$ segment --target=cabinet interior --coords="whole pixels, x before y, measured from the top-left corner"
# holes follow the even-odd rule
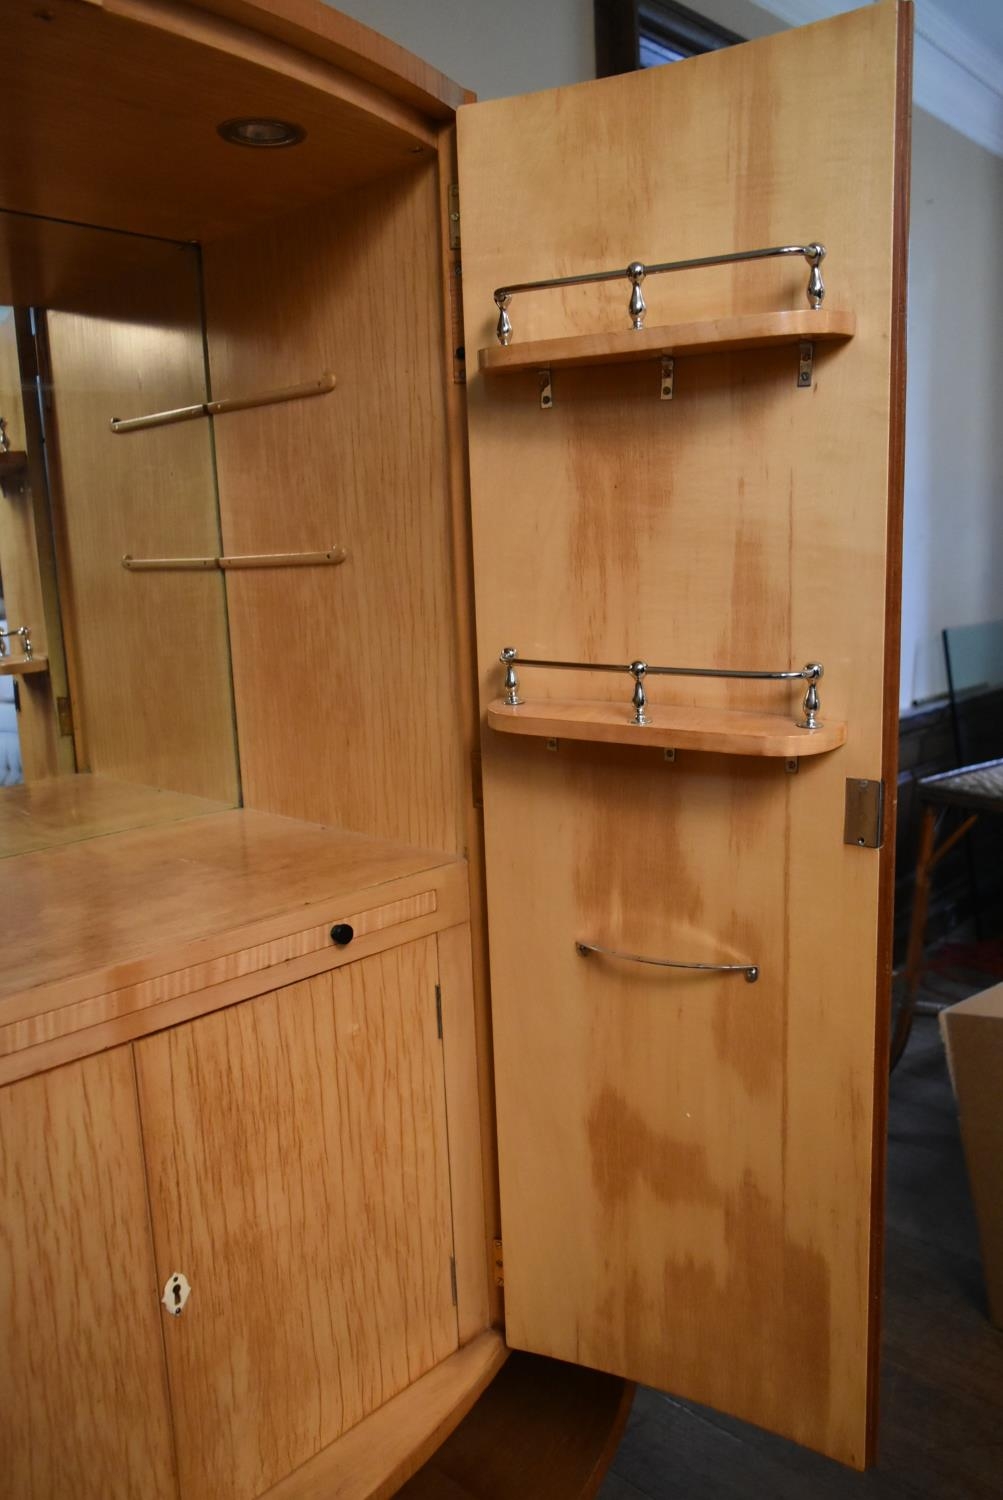
[[[1,465],[0,550],[15,518],[36,551],[37,668],[20,672],[38,728],[38,773],[0,809],[1,873],[11,931],[0,981],[0,1190],[0,1312],[15,1335],[0,1366],[0,1406],[18,1401],[27,1418],[0,1457],[0,1488],[38,1500],[135,1492],[184,1500],[365,1500],[391,1494],[456,1423],[513,1347],[591,1366],[716,1405],[862,1468],[874,1446],[882,1118],[880,982],[889,965],[892,797],[867,848],[843,838],[846,781],[894,786],[893,662],[900,513],[908,7],[890,4],[676,67],[484,105],[375,34],[309,0],[13,1],[8,38],[27,60],[6,98],[0,206],[22,396],[50,388],[56,435],[87,458],[81,501],[46,537],[39,434],[24,398],[16,462]],[[129,285],[138,235],[167,283],[173,256],[197,262],[198,306],[170,363],[123,334],[107,288]],[[568,273],[637,253],[691,257],[698,269],[646,285],[647,323],[627,326],[625,284],[567,285]],[[804,260],[705,265],[711,252],[784,244],[808,232],[827,244],[827,303],[805,306]],[[252,150],[218,130],[246,118],[296,127],[297,144]],[[117,230],[115,248],[72,263],[74,226]],[[517,291],[510,343],[494,336],[503,288]],[[73,369],[86,400],[61,405],[55,369]],[[188,521],[182,503],[209,474],[212,504]],[[58,306],[69,276],[93,323]],[[52,309],[40,342],[24,319],[29,304]],[[136,454],[135,484],[102,455]],[[69,570],[82,551],[116,572]]]

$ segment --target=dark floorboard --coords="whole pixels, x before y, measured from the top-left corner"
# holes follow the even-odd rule
[[[862,1476],[786,1441],[707,1409],[645,1389],[638,1390],[628,1427],[600,1493],[600,1500],[1003,1500],[1003,1334],[988,1323],[975,1224],[958,1130],[957,1117],[936,1020],[921,1016],[891,1085],[881,1422],[878,1466]]]

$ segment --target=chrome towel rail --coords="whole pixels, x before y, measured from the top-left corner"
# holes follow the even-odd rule
[[[521,667],[582,671],[625,672],[634,677],[634,688],[631,702],[634,712],[630,723],[642,726],[651,722],[646,713],[648,702],[643,682],[646,676],[683,676],[748,680],[805,681],[808,685],[802,704],[803,719],[797,721],[797,727],[808,730],[821,728],[818,683],[824,671],[822,663],[812,662],[799,669],[777,671],[665,666],[655,666],[638,659],[629,663],[588,663],[543,659],[521,658],[516,647],[504,647],[498,658],[505,667],[504,688],[506,705],[516,707],[525,701],[519,697],[519,681],[515,663]]]
[[[112,418],[110,422],[111,432],[120,434],[212,416],[326,394],[335,388],[336,376],[326,373],[318,380],[295,386],[249,396],[212,400],[126,419]]]
[[[576,941],[575,948],[580,956],[586,957],[590,954],[602,955],[619,960],[673,969],[714,973],[742,973],[748,983],[756,983],[760,976],[758,964],[714,964],[678,961],[639,955],[611,949],[595,944]]]
[[[826,291],[820,266],[827,253],[824,245],[817,241],[801,245],[785,245],[654,264],[633,261],[625,268],[512,284],[498,288],[492,294],[499,313],[496,335],[500,344],[507,347],[511,343],[513,328],[508,312],[512,297],[518,293],[627,279],[632,288],[628,304],[628,312],[633,330],[642,330],[647,306],[640,286],[647,276],[787,256],[803,256],[810,268],[806,294],[811,309],[821,309]]]

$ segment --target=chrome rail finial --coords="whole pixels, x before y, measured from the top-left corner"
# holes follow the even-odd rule
[[[499,660],[506,666],[504,682],[505,704],[509,706],[519,706],[523,701],[518,694],[519,683],[517,673],[514,664],[518,657],[517,647],[505,647],[500,654]]]
[[[632,327],[636,332],[644,328],[644,315],[647,309],[645,299],[641,290],[641,285],[646,275],[646,268],[642,263],[635,261],[629,264],[626,270],[626,274],[632,285],[632,290],[628,306],[628,311],[631,318]]]
[[[799,721],[797,727],[812,731],[823,726],[818,716],[820,712],[820,701],[817,685],[823,674],[822,663],[806,663],[802,674],[808,682],[808,687],[804,697],[802,708],[804,717]]]
[[[646,663],[638,660],[630,663],[628,670],[634,678],[635,684],[632,697],[632,704],[634,711],[631,723],[637,725],[644,725],[650,722],[646,713],[647,701],[646,693],[643,684],[643,679],[648,669]]]
[[[508,308],[511,302],[511,298],[506,291],[496,292],[494,300],[499,310],[499,315],[496,330],[496,334],[499,344],[506,348],[511,343],[512,331],[512,325],[508,313]]]
[[[826,289],[820,268],[821,262],[826,256],[826,246],[816,242],[805,246],[804,251],[805,258],[811,268],[807,289],[807,295],[810,307],[817,310],[822,308]]]

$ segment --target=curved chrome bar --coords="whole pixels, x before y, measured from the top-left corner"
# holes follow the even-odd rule
[[[752,964],[712,964],[676,961],[639,955],[611,949],[595,944],[576,941],[575,948],[580,956],[585,957],[593,953],[610,957],[615,959],[666,968],[713,973],[743,973],[748,983],[755,983],[760,975],[759,966]]]
[[[810,307],[817,310],[822,306],[826,291],[820,268],[827,252],[823,244],[815,241],[800,245],[785,245],[647,265],[634,260],[625,268],[513,284],[497,288],[493,295],[499,314],[496,334],[500,345],[510,345],[513,330],[508,311],[512,296],[518,293],[613,281],[626,278],[632,287],[628,310],[634,330],[642,329],[646,304],[640,286],[646,276],[794,255],[803,257],[811,268],[806,293]]]

